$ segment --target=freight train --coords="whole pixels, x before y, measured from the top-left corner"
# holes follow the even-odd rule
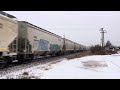
[[[81,51],[85,50],[86,47],[84,46],[67,39],[48,31],[30,23],[25,21],[18,21],[16,17],[7,13],[1,11],[0,14],[0,67],[4,67],[10,63],[15,60],[17,60],[20,62],[24,61],[25,60],[32,59],[35,57],[50,55],[53,56],[58,55],[62,55],[68,53],[72,53]]]

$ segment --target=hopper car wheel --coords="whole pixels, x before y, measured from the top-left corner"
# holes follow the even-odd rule
[[[4,59],[2,60],[0,60],[0,69],[4,68],[8,65],[8,61]]]

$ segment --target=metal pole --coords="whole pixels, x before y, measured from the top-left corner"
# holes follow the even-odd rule
[[[106,33],[106,30],[102,30],[104,29],[102,27],[100,31],[101,31],[100,34],[101,32],[101,37],[102,49],[104,46],[104,33]]]
[[[63,50],[64,52],[66,48],[65,41],[65,35],[62,36],[64,36],[63,41]]]
[[[101,31],[102,37],[102,47],[104,47],[104,32],[102,27],[102,33]]]

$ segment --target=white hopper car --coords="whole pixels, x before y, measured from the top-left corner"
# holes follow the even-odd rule
[[[29,59],[33,59],[35,57],[50,55],[53,56],[58,55],[62,55],[68,53],[72,53],[80,51],[82,47],[85,47],[79,44],[65,38],[62,38],[62,37],[55,34],[39,27],[30,23],[29,23],[25,21],[19,21],[13,16],[9,14],[2,12],[0,12],[0,67],[3,67],[7,65],[7,64],[12,62],[12,61],[17,59],[17,60],[21,62],[21,61]]]

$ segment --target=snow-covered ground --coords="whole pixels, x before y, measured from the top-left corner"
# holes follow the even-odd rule
[[[113,55],[98,55],[88,56],[80,58],[77,58],[69,60],[65,59],[62,60],[58,60],[62,62],[53,62],[42,65],[35,66],[24,70],[20,70],[15,72],[9,73],[9,74],[2,77],[0,77],[2,79],[12,79],[10,78],[17,79],[25,78],[41,79],[120,79],[120,54],[115,54]]]

